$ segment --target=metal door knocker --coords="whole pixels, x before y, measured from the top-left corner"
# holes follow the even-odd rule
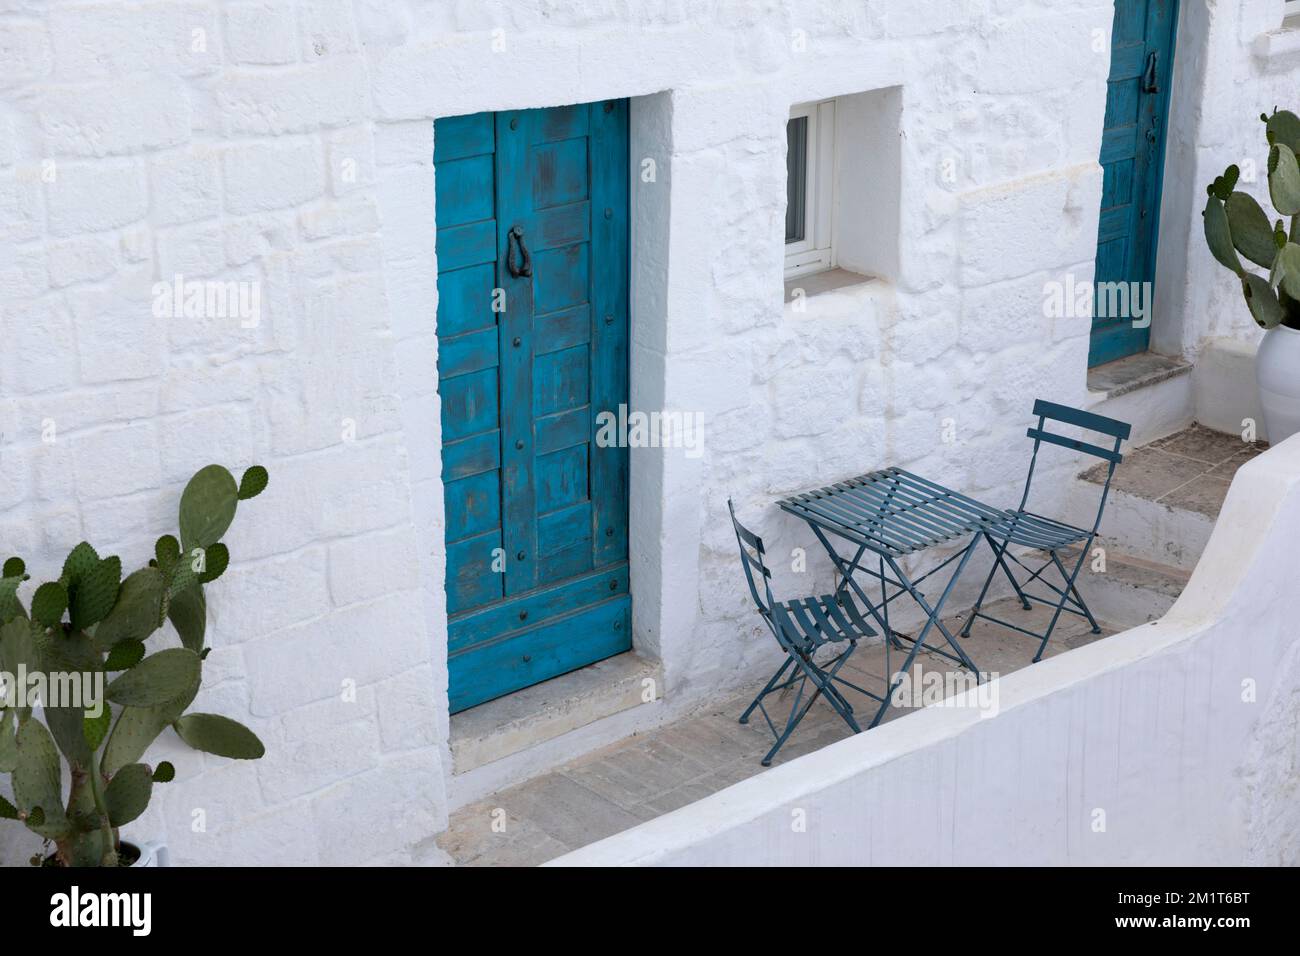
[[[1148,57],[1142,80],[1142,92],[1153,94],[1160,92],[1158,81],[1158,51],[1152,51]]]
[[[513,226],[508,233],[507,254],[507,267],[512,277],[532,277],[531,258],[524,241],[523,229],[519,226]],[[514,252],[516,244],[522,259],[522,263],[516,266]]]

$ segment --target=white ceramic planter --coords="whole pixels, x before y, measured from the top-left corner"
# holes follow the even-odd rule
[[[1267,332],[1260,344],[1256,358],[1258,393],[1263,412],[1269,445],[1276,445],[1300,430],[1300,331],[1283,326],[1277,326]]]
[[[141,856],[130,866],[134,868],[145,867],[169,867],[167,847],[163,844],[149,842],[138,846]]]

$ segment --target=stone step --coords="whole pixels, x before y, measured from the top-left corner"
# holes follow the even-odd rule
[[[1246,445],[1239,436],[1216,432],[1197,424],[1177,433],[1126,451],[1124,462],[1116,469],[1099,534],[1108,547],[1129,557],[1189,571],[1194,568],[1207,543],[1235,470],[1261,452],[1263,445]],[[1066,494],[1064,518],[1082,527],[1092,526],[1107,467],[1104,463],[1088,469],[1079,476]]]
[[[1190,575],[1189,570],[1128,555],[1102,541],[1093,547],[1093,555],[1080,573],[1077,585],[1096,618],[1130,627],[1158,619],[1166,613],[1185,587]],[[1093,571],[1093,565],[1102,566],[1097,554],[1097,547],[1104,548],[1104,570]],[[1077,560],[1077,549],[1068,560]]]
[[[665,718],[662,691],[663,677],[661,663],[626,652],[453,715],[449,723],[453,772],[448,798],[453,809],[509,783],[515,783],[546,772],[558,764],[659,723]]]
[[[1090,398],[1089,411],[1135,424],[1130,441],[1135,445],[1141,445],[1186,427],[1189,409],[1194,405],[1192,366],[1183,360],[1148,352],[1131,356],[1089,369],[1087,379]]]
[[[1217,515],[1178,504],[1155,500],[1112,487],[1098,538],[1108,549],[1129,557],[1190,572],[1195,566],[1207,543]],[[1066,520],[1087,528],[1095,517],[1099,489],[1095,484],[1080,479],[1075,485],[1068,500]]]

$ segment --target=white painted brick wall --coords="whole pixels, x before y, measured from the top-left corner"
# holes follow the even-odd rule
[[[664,94],[633,107],[661,176],[633,200],[660,218],[637,223],[667,244],[635,250],[662,288],[643,290],[634,324],[634,394],[706,416],[704,458],[634,453],[637,645],[664,660],[668,698],[685,702],[753,679],[773,657],[745,606],[724,511],[728,494],[778,552],[811,542],[771,507],[775,496],[888,463],[913,466],[1002,499],[1024,471],[1023,419],[1035,394],[1075,403],[1083,399],[1087,324],[1041,317],[1042,283],[1070,271],[1090,278],[1101,175],[1096,164],[1108,58],[1091,45],[1112,14],[1106,0],[785,0],[770,5],[646,3],[378,0],[49,4],[31,0],[0,13],[0,551],[20,551],[38,575],[50,575],[82,535],[138,566],[173,520],[184,476],[205,461],[269,466],[269,492],[242,508],[229,540],[235,563],[213,591],[208,699],[267,739],[268,757],[250,766],[161,745],[179,771],[134,833],[167,838],[179,863],[397,862],[446,823],[447,740],[445,598],[436,370],[436,269],[432,118],[457,113]],[[815,299],[803,315],[781,306],[785,118],[792,103],[889,87],[902,88],[902,181],[897,273],[893,280]],[[1240,81],[1264,69],[1250,59],[1244,0],[1204,13],[1218,106],[1181,148],[1237,141],[1261,107]],[[230,318],[155,318],[149,288],[175,276],[261,282],[261,321],[251,329]],[[1188,303],[1219,302],[1220,291],[1192,236]],[[1298,70],[1270,65],[1269,82],[1283,104]],[[958,442],[938,442],[945,417],[956,421]],[[1191,181],[1166,184],[1166,196],[1203,190]],[[8,827],[9,863],[25,857]],[[781,587],[808,589],[783,573]]]

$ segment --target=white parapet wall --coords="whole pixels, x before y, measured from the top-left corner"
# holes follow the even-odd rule
[[[933,706],[777,767],[696,803],[553,861],[553,865],[769,865],[1300,864],[1300,633],[1300,592],[1293,584],[1300,547],[1300,439],[1292,438],[1239,470],[1206,551],[1183,594],[1164,618],[998,679],[995,708]]]

